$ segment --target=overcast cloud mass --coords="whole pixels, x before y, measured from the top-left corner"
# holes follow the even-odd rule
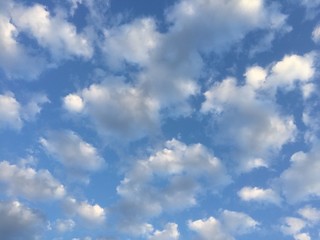
[[[9,240],[205,240],[318,240],[320,235],[320,93],[319,75],[320,15],[320,0],[169,0],[165,1],[131,0],[7,0],[0,3],[0,239]]]

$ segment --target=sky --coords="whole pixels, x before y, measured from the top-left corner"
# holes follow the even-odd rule
[[[7,240],[268,240],[320,240],[320,83],[320,0],[165,0],[159,1],[137,0],[0,0],[0,239]]]

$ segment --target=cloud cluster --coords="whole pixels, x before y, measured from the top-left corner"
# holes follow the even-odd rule
[[[21,196],[28,199],[39,200],[44,199],[49,200],[56,199],[60,199],[64,197],[66,193],[65,187],[51,175],[49,171],[45,170],[41,170],[37,171],[35,169],[28,167],[21,167],[10,163],[6,161],[2,161],[0,164],[0,181],[5,185],[7,189],[7,193],[12,196]]]
[[[233,152],[232,158],[237,158],[239,162],[239,169],[242,171],[248,171],[254,168],[260,167],[264,167],[268,165],[267,159],[277,152],[287,143],[295,139],[296,131],[296,127],[292,116],[287,116],[281,113],[277,104],[276,94],[279,89],[283,91],[288,91],[293,89],[297,86],[306,98],[311,94],[308,92],[308,87],[315,74],[315,60],[314,53],[310,53],[302,56],[293,54],[286,56],[281,60],[272,64],[265,69],[259,66],[255,66],[248,68],[245,74],[245,83],[241,84],[237,83],[236,79],[229,77],[220,82],[215,83],[211,88],[204,93],[205,99],[201,107],[201,112],[205,114],[211,114],[214,122],[215,140],[217,145],[232,146],[231,152]]]
[[[45,223],[45,219],[37,212],[25,206],[18,201],[14,201],[10,202],[0,202],[0,216],[1,214],[0,223],[0,238],[8,240],[22,239],[31,240],[38,239],[38,234],[40,230],[44,229]]]
[[[219,159],[212,155],[203,145],[199,144],[187,145],[174,139],[166,142],[164,149],[156,152],[146,160],[137,161],[130,171],[126,175],[117,188],[117,192],[122,198],[119,204],[118,209],[121,218],[121,223],[123,230],[139,234],[142,232],[137,232],[139,226],[146,226],[145,221],[160,214],[165,211],[180,210],[193,205],[197,204],[196,194],[202,189],[201,182],[205,181],[208,185],[209,190],[213,192],[229,183],[230,179]]]
[[[196,232],[202,240],[211,240],[214,236],[214,239],[219,240],[234,240],[236,236],[246,234],[252,231],[258,226],[258,222],[257,222],[249,216],[243,213],[225,210],[220,214],[219,219],[213,218],[215,217],[210,217],[206,219],[201,219],[193,221],[189,221],[188,225],[191,230]]]
[[[81,57],[85,59],[91,58],[93,54],[93,48],[91,43],[84,33],[78,33],[75,26],[71,23],[61,14],[52,15],[45,6],[39,4],[35,4],[28,6],[11,0],[1,4],[0,17],[0,33],[1,35],[0,46],[3,51],[0,57],[0,65],[9,78],[32,79],[38,78],[42,71],[48,67],[56,64],[62,59],[67,59],[75,57]],[[32,41],[35,41],[35,47],[20,40],[22,36],[27,38]],[[50,56],[49,59],[44,52],[48,52]]]

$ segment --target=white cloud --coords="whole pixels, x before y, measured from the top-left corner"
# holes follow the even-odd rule
[[[36,3],[35,5],[28,7],[21,5],[16,5],[12,10],[12,21],[20,31],[23,31],[28,33],[30,37],[36,39],[39,45],[48,49],[54,58],[67,58],[70,56],[77,56],[86,58],[90,58],[93,53],[92,47],[86,37],[81,34],[78,34],[75,26],[68,22],[60,16],[52,16],[45,6]]]
[[[10,202],[0,202],[0,216],[1,214],[0,223],[0,239],[12,240],[21,239],[32,240],[36,239],[43,228],[44,228],[45,222],[42,216],[37,212],[25,206],[17,201]]]
[[[75,215],[81,218],[86,224],[90,224],[92,226],[96,226],[97,224],[99,225],[104,223],[106,219],[106,210],[99,205],[97,204],[91,204],[86,201],[84,201],[80,202],[75,199],[71,197],[67,197],[64,202],[65,211],[71,215]]]
[[[130,63],[137,63],[141,65],[146,65],[150,59],[150,55],[151,51],[157,47],[160,35],[161,34],[157,32],[155,20],[151,18],[143,18],[134,21],[128,24],[117,26],[113,28],[104,31],[105,39],[104,45],[103,47],[104,51],[107,56],[108,63],[112,66],[116,67],[120,65],[123,60],[124,60]]]
[[[40,142],[45,149],[51,154],[57,158],[63,165],[72,170],[89,171],[95,171],[100,169],[104,163],[103,158],[99,154],[96,148],[82,139],[75,133],[71,131],[51,131],[46,138],[41,138]]]
[[[47,200],[52,199],[60,199],[64,197],[66,193],[64,186],[60,183],[51,175],[49,171],[45,170],[41,170],[37,171],[35,169],[28,167],[20,167],[16,165],[11,164],[5,160],[0,163],[0,182],[4,183],[7,189],[7,193],[11,196],[21,196],[30,199],[38,200],[45,199]]]
[[[319,152],[319,147],[317,143],[316,143],[309,152],[298,152],[292,155],[291,160],[291,164],[281,175],[279,179],[282,189],[282,191],[288,202],[295,202],[304,201],[316,197],[320,197],[320,178],[317,170],[319,169],[320,165],[318,160]]]
[[[255,229],[258,224],[256,221],[244,213],[225,210],[221,214],[219,219],[212,217],[207,218],[209,219],[202,219],[194,221],[189,221],[188,223],[189,229],[194,231],[204,240],[210,240],[214,237],[215,240],[234,240],[236,236],[246,234]]]
[[[232,240],[233,238],[223,230],[223,227],[219,221],[213,217],[211,217],[207,219],[202,219],[194,221],[189,221],[188,224],[189,228],[193,231],[197,232],[198,235],[200,235],[202,240],[211,240],[213,235],[215,238],[215,240]]]
[[[68,97],[73,96],[72,104],[69,100],[68,108],[74,110],[76,104],[81,106],[83,114],[91,119],[97,128],[98,133],[114,138],[122,142],[126,142],[131,140],[135,140],[158,131],[160,122],[159,115],[159,109],[158,102],[145,93],[140,89],[128,84],[123,83],[122,79],[114,78],[99,84],[93,84],[89,87],[82,90],[80,96],[75,94],[69,95],[65,98],[65,101]],[[80,97],[82,100],[83,107],[80,103]]]
[[[310,206],[306,206],[298,210],[298,212],[302,217],[308,221],[313,224],[319,223],[320,221],[320,210],[316,208]]]
[[[18,34],[19,32],[15,25],[12,24],[10,18],[7,14],[9,11],[9,7],[5,6],[2,13],[0,9],[0,48],[2,49],[0,57],[0,66],[4,71],[9,78],[16,78],[14,77],[23,78],[28,78],[33,79],[37,77],[40,73],[44,67],[45,61],[40,58],[35,57],[30,54],[27,49],[17,41]]]
[[[320,42],[320,25],[317,25],[314,29],[312,33],[312,39],[315,43],[319,44]]]
[[[63,102],[65,109],[71,112],[75,112],[75,113],[83,111],[84,105],[83,101],[81,97],[75,94],[69,94],[63,98]]]
[[[10,92],[6,92],[8,93],[0,94],[0,128],[4,128],[7,127],[19,130],[21,129],[25,121],[32,121],[36,119],[37,115],[39,115],[42,109],[42,105],[49,102],[48,98],[44,95],[36,95],[32,96],[28,103],[22,104],[18,102],[14,94]]]
[[[307,233],[301,233],[294,235],[294,239],[297,240],[311,240],[311,238],[309,234]]]
[[[160,231],[158,230],[154,231],[154,233],[147,239],[152,240],[178,240],[180,235],[178,229],[178,225],[175,223],[167,223],[164,229],[165,230]]]
[[[289,235],[295,235],[301,232],[302,229],[305,228],[306,224],[307,223],[303,220],[299,218],[289,217],[288,217],[284,219],[284,225],[281,226],[281,230],[284,234]]]
[[[122,198],[117,209],[123,217],[121,225],[126,229],[123,230],[128,230],[129,226],[143,223],[146,219],[154,217],[160,214],[164,211],[180,210],[197,204],[196,196],[201,186],[200,179],[210,183],[210,187],[213,192],[229,183],[230,179],[219,159],[213,156],[205,147],[200,144],[187,145],[174,139],[170,141],[167,141],[163,150],[158,151],[147,159],[138,161],[126,175],[117,188],[117,192]],[[153,181],[165,181],[165,186],[153,186]]]
[[[72,231],[75,226],[75,222],[71,219],[57,219],[54,224],[55,228],[58,232],[63,233],[68,231]]]
[[[267,166],[267,164],[264,159],[280,150],[283,145],[293,140],[295,136],[296,128],[292,117],[280,115],[273,101],[256,90],[257,85],[251,85],[259,79],[263,78],[264,74],[259,68],[259,75],[256,74],[257,69],[247,72],[247,77],[250,84],[242,85],[237,85],[236,80],[232,78],[228,78],[219,83],[214,84],[209,90],[204,93],[206,100],[202,103],[201,110],[202,113],[211,113],[217,127],[215,130],[215,144],[221,145],[232,146],[231,157],[238,159],[239,170],[244,171],[249,171],[253,168]]]
[[[262,202],[276,204],[276,205],[280,204],[281,200],[281,199],[277,193],[274,190],[270,189],[264,189],[256,187],[243,187],[239,192],[238,190],[238,195],[241,199],[241,200],[249,202],[250,201]]]
[[[302,56],[293,54],[294,55],[287,55],[280,61],[274,64],[271,69],[270,75],[268,80],[269,84],[280,87],[285,87],[290,88],[294,87],[294,82],[300,81],[303,83],[311,80],[314,75],[315,71],[314,61],[315,61],[314,57],[314,53],[310,53]]]
[[[7,126],[11,127],[15,129],[19,129],[21,128],[23,123],[20,115],[21,107],[20,103],[17,101],[12,93],[7,93],[3,95],[0,95],[0,127],[7,127]]]

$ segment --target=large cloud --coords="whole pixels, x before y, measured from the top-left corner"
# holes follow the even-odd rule
[[[213,218],[215,217],[210,217],[206,219],[201,219],[193,221],[189,221],[188,225],[191,230],[196,232],[202,240],[209,240],[213,239],[218,240],[234,240],[236,236],[245,234],[255,229],[258,224],[256,221],[249,216],[243,213],[226,210],[224,210],[219,217],[219,219]]]
[[[276,94],[278,90],[287,91],[292,90],[298,87],[305,98],[309,97],[313,88],[310,89],[311,80],[315,77],[315,53],[312,52],[304,55],[287,55],[281,60],[272,64],[266,68],[255,66],[248,68],[245,74],[245,83],[241,84],[237,83],[236,79],[229,77],[220,82],[216,83],[208,90],[204,94],[206,99],[201,106],[201,113],[211,113],[214,121],[215,140],[215,144],[219,145],[230,146],[231,157],[238,159],[240,170],[247,171],[255,167],[268,166],[266,160],[281,150],[282,146],[289,142],[294,140],[296,133],[296,127],[292,116],[287,116],[280,112],[277,102]],[[238,118],[238,122],[233,120]]]
[[[12,240],[21,239],[31,240],[38,239],[40,231],[44,228],[45,222],[43,216],[37,212],[25,206],[16,200],[11,202],[0,202],[0,216],[1,214],[0,223],[0,239]]]
[[[295,125],[292,118],[288,116],[282,116],[272,102],[268,99],[261,99],[254,89],[249,84],[241,86],[237,85],[236,80],[231,78],[227,78],[220,83],[217,83],[205,93],[206,100],[202,105],[201,111],[204,113],[212,113],[216,125],[215,132],[215,144],[227,146],[231,147],[230,157],[237,159],[239,165],[238,168],[243,171],[248,171],[257,167],[266,166],[266,161],[270,154],[279,150],[286,143],[294,139],[295,129]]]
[[[93,51],[91,46],[87,39],[82,35],[77,33],[76,27],[60,16],[52,16],[45,6],[36,3],[35,5],[28,7],[21,5],[15,5],[11,13],[13,22],[19,30],[27,33],[32,38],[36,39],[39,45],[46,49],[48,49],[54,58],[65,58],[71,56],[78,56],[88,58],[92,56]]]
[[[320,178],[317,170],[318,170],[320,166],[319,157],[319,143],[315,143],[312,147],[310,151],[306,152],[298,152],[292,155],[291,160],[291,164],[281,175],[279,179],[282,189],[282,191],[288,202],[294,203],[320,197]]]
[[[28,199],[37,200],[46,199],[44,200],[56,199],[60,199],[64,197],[66,193],[64,186],[51,175],[49,171],[45,170],[41,170],[37,171],[35,169],[28,167],[22,167],[15,165],[11,164],[5,160],[0,163],[0,182],[4,183],[7,189],[6,193],[13,197],[20,196]]]
[[[126,175],[117,188],[117,192],[122,198],[118,207],[122,219],[121,223],[125,231],[131,231],[136,233],[137,227],[143,225],[145,220],[158,215],[165,211],[169,211],[183,209],[195,205],[197,202],[196,196],[201,187],[202,180],[209,184],[209,190],[213,192],[229,183],[230,180],[220,160],[215,157],[201,144],[187,145],[174,139],[166,142],[164,149],[157,152],[145,160],[138,161]],[[155,182],[164,183],[159,185]]]
[[[77,94],[67,95],[64,99],[64,105],[69,111],[82,113],[89,116],[97,127],[98,132],[109,137],[113,137],[121,141],[134,140],[145,136],[153,132],[157,132],[160,124],[158,102],[146,94],[140,89],[125,83],[120,79],[108,79],[104,82],[100,84],[93,84],[89,87],[85,89],[78,95]]]

